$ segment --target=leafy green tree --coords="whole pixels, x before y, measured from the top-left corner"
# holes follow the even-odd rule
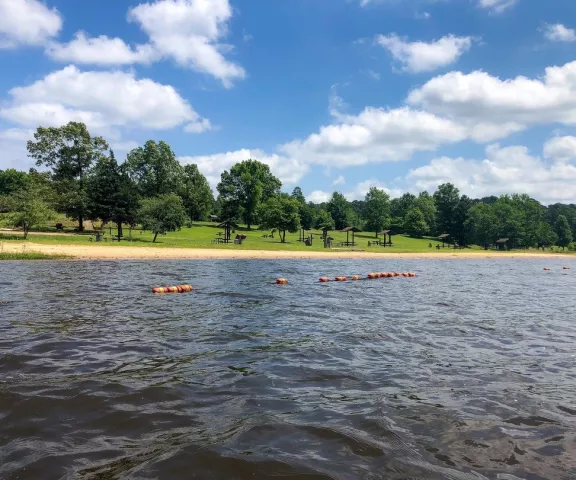
[[[39,127],[34,135],[35,141],[28,141],[27,146],[29,156],[35,159],[38,166],[46,166],[52,169],[52,177],[58,197],[58,209],[68,216],[77,220],[79,232],[84,230],[83,222],[87,212],[87,198],[86,181],[92,164],[103,156],[108,148],[106,141],[101,137],[92,137],[88,131],[85,124],[77,122],[71,122],[59,128],[51,127],[47,128]]]
[[[7,221],[9,225],[22,228],[24,233],[24,238],[26,239],[31,228],[42,224],[54,218],[56,214],[43,200],[39,190],[32,187],[18,190],[9,197],[12,213],[8,214]]]
[[[300,187],[296,186],[293,190],[291,196],[295,199],[301,204],[305,204],[306,200],[304,195]]]
[[[261,225],[266,228],[273,228],[278,230],[281,242],[285,244],[286,232],[295,233],[300,227],[299,207],[301,206],[300,202],[296,199],[286,194],[280,194],[267,200],[261,207],[262,211],[261,216],[262,221]]]
[[[137,216],[144,230],[148,230],[154,233],[154,237],[153,242],[155,242],[159,234],[165,235],[166,233],[180,230],[188,219],[182,199],[178,195],[169,193],[143,200]]]
[[[308,204],[302,205],[301,203],[299,209],[299,214],[302,228],[309,230],[313,228],[315,223],[316,215],[316,211],[314,207]]]
[[[252,225],[257,222],[257,214],[260,204],[266,202],[280,192],[281,182],[271,172],[269,166],[258,161],[250,159],[236,164],[229,171],[224,171],[221,176],[221,180],[217,187],[222,207],[222,218],[232,220],[242,218],[250,231]]]
[[[541,221],[539,226],[537,230],[537,238],[538,244],[542,246],[542,247],[547,246],[555,245],[558,240],[558,236],[552,227],[549,223],[545,221]]]
[[[555,232],[558,238],[557,237],[556,245],[561,247],[564,249],[572,242],[573,238],[571,230],[568,221],[564,215],[559,215],[556,221],[555,226]]]
[[[29,179],[28,175],[24,172],[13,169],[8,169],[4,171],[0,170],[0,196],[12,195],[14,193],[18,191],[23,190],[28,186]]]
[[[465,245],[469,243],[470,231],[467,222],[470,208],[473,206],[473,201],[464,194],[460,199],[454,210],[453,223],[453,230],[452,234],[454,239],[458,241],[460,245]]]
[[[364,203],[364,213],[363,217],[365,221],[364,229],[368,231],[373,231],[377,236],[379,232],[390,225],[390,199],[388,194],[383,190],[373,187],[372,187],[366,195]]]
[[[390,203],[391,223],[391,228],[397,233],[404,233],[404,221],[407,213],[416,206],[416,198],[413,194],[405,193],[401,197],[392,199]]]
[[[404,225],[404,229],[409,235],[413,237],[420,238],[428,231],[428,225],[426,224],[424,216],[420,209],[413,207],[406,215]]]
[[[149,140],[142,146],[136,148],[129,152],[125,164],[126,171],[132,180],[138,187],[140,195],[144,198],[149,198],[170,193],[178,193],[182,187],[184,172],[182,165],[178,162],[172,149],[166,142]]]
[[[466,221],[472,241],[473,242],[479,245],[490,244],[496,240],[498,225],[498,220],[493,205],[485,203],[478,203],[470,208],[468,212],[468,217]]]
[[[89,217],[93,220],[100,219],[104,223],[113,222],[117,225],[118,239],[123,236],[122,228],[123,224],[135,225],[137,212],[139,208],[139,195],[136,187],[122,167],[118,165],[113,152],[110,150],[110,156],[100,158],[94,167],[88,180],[88,207]]]
[[[429,231],[426,233],[432,234],[436,233],[436,206],[434,198],[427,192],[425,191],[420,193],[414,201],[414,206],[418,208],[423,214],[426,222],[429,227]]]
[[[501,195],[493,205],[497,220],[497,232],[499,237],[509,238],[512,245],[517,244],[520,239],[522,239],[524,233],[523,224],[523,213],[514,203],[511,197],[507,195]]]
[[[440,233],[449,233],[453,238],[457,238],[458,232],[455,226],[455,211],[460,199],[459,191],[454,185],[447,183],[439,186],[433,196],[435,201],[437,210],[436,221],[437,231]]]
[[[330,230],[334,229],[334,225],[335,225],[334,221],[332,217],[328,211],[323,209],[317,211],[315,218],[314,225],[315,229],[322,229],[326,228]]]
[[[338,231],[344,228],[350,223],[351,213],[351,209],[348,200],[339,192],[334,192],[330,200],[327,205],[327,210],[330,214],[335,223],[335,227]]]
[[[205,176],[201,174],[196,164],[184,165],[182,187],[180,193],[189,216],[192,221],[205,220],[214,207],[214,200],[213,193]]]

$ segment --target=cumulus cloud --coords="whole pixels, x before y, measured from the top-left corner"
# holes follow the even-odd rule
[[[104,134],[114,127],[144,128],[161,130],[173,128],[180,125],[186,125],[186,129],[193,130],[195,125],[206,128],[206,120],[199,116],[188,102],[180,96],[173,87],[161,84],[149,79],[137,79],[134,74],[120,71],[93,71],[83,72],[73,65],[52,73],[28,86],[10,89],[11,103],[0,110],[0,117],[22,126],[35,127],[39,124],[47,126],[59,126],[70,121],[81,121],[97,132]]]
[[[376,43],[389,51],[394,59],[401,64],[403,70],[412,73],[429,72],[449,65],[457,61],[462,54],[469,50],[472,44],[472,37],[459,37],[452,35],[446,36],[428,43],[420,41],[410,42],[397,36],[396,34],[392,34],[385,36],[379,34],[376,38]]]
[[[22,45],[42,45],[49,39],[58,35],[62,27],[62,18],[57,10],[48,8],[43,2],[36,0],[0,0],[0,48],[15,48]]]
[[[430,80],[421,87],[412,91],[406,100],[409,104],[422,108],[437,115],[441,115],[476,129],[477,138],[485,141],[503,137],[533,125],[559,123],[567,125],[576,125],[576,61],[561,66],[547,67],[543,77],[532,79],[522,76],[503,80],[482,71],[477,71],[467,74],[457,71],[438,76]]]
[[[257,160],[268,165],[274,175],[278,177],[284,184],[294,184],[300,180],[309,169],[308,165],[297,159],[289,158],[275,154],[267,154],[261,150],[257,149],[241,149],[239,150],[210,155],[190,156],[182,156],[177,159],[183,164],[196,164],[201,172],[205,175],[212,188],[215,189],[220,180],[221,173],[225,170],[229,170],[234,165],[244,160],[252,159]]]
[[[544,144],[543,153],[545,158],[560,162],[568,162],[576,159],[576,137],[572,136],[558,136],[550,139]]]
[[[150,45],[139,45],[133,48],[127,44],[120,38],[110,38],[105,35],[93,38],[88,38],[84,32],[77,32],[74,39],[68,43],[59,43],[53,42],[47,47],[46,52],[52,59],[63,62],[72,62],[77,64],[110,65],[124,65],[138,63],[149,63],[161,57]]]
[[[244,78],[246,74],[242,67],[226,59],[224,53],[229,52],[232,46],[222,43],[222,39],[226,36],[228,23],[233,13],[228,0],[213,0],[209,2],[202,0],[158,0],[150,3],[144,3],[130,9],[128,13],[128,20],[138,24],[149,37],[151,46],[162,56],[173,59],[180,65],[218,78],[225,87],[231,87],[235,80]]]
[[[342,185],[346,183],[343,175],[339,175],[332,183],[332,185],[335,186]]]
[[[442,144],[459,142],[467,137],[468,132],[456,123],[425,112],[406,108],[388,110],[368,107],[358,115],[341,115],[339,123],[321,127],[319,131],[302,140],[296,140],[278,147],[284,156],[303,159],[311,163],[337,167],[355,166],[380,162],[406,160],[416,151],[430,151]]]
[[[324,203],[329,201],[332,194],[331,192],[328,192],[320,190],[315,190],[306,195],[306,200],[310,202],[317,203]]]
[[[500,13],[510,8],[516,4],[518,0],[478,0],[479,7],[487,9],[496,13]]]
[[[576,176],[576,166],[562,161],[546,162],[539,157],[532,155],[525,146],[500,147],[497,143],[486,147],[485,158],[481,160],[459,158],[441,157],[434,159],[427,165],[411,170],[405,180],[414,191],[433,190],[441,183],[450,182],[456,185],[463,193],[476,198],[513,192],[527,194],[546,204],[558,202],[576,202],[576,192],[573,187]]]
[[[551,41],[562,42],[572,42],[576,41],[576,31],[561,24],[547,24],[544,29],[544,35],[547,39]]]

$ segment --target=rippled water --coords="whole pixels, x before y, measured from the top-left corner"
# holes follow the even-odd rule
[[[561,270],[563,260],[459,260],[305,261],[205,261],[0,263],[0,479],[72,478],[93,479],[245,479],[282,477],[288,479],[389,479],[572,478],[576,477],[576,270]],[[416,271],[420,276],[322,285],[316,282],[318,275],[363,274],[372,271]],[[152,295],[149,287],[191,282],[197,289],[193,294]],[[290,285],[278,286],[271,283],[279,274],[290,279]]]

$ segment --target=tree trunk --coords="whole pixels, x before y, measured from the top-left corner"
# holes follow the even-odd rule
[[[281,243],[285,243],[285,240],[286,230],[282,230],[280,233],[281,239]]]
[[[78,219],[79,223],[79,232],[83,232],[84,230],[84,220],[83,215],[80,215]]]
[[[249,223],[247,223],[247,230],[250,231],[251,229],[251,224]]]
[[[158,235],[158,233],[157,231],[154,235],[153,243],[155,243]]]
[[[118,222],[117,224],[117,228],[118,242],[120,242],[122,235],[123,237],[122,222]]]
[[[26,240],[29,232],[28,231],[28,230],[25,226],[24,229],[24,240]]]

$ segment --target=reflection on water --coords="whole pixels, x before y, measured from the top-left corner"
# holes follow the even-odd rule
[[[1,263],[0,272],[0,478],[167,479],[192,478],[233,479],[281,477],[291,479],[441,479],[567,479],[576,476],[576,321],[575,276],[557,266],[549,273],[541,268],[558,260],[387,260],[376,261],[209,261]],[[319,275],[353,274],[375,270],[418,271],[419,277],[325,284],[315,282]],[[191,283],[197,288],[193,294],[151,295],[150,286]],[[278,286],[271,282],[278,276],[290,278],[290,285]]]

